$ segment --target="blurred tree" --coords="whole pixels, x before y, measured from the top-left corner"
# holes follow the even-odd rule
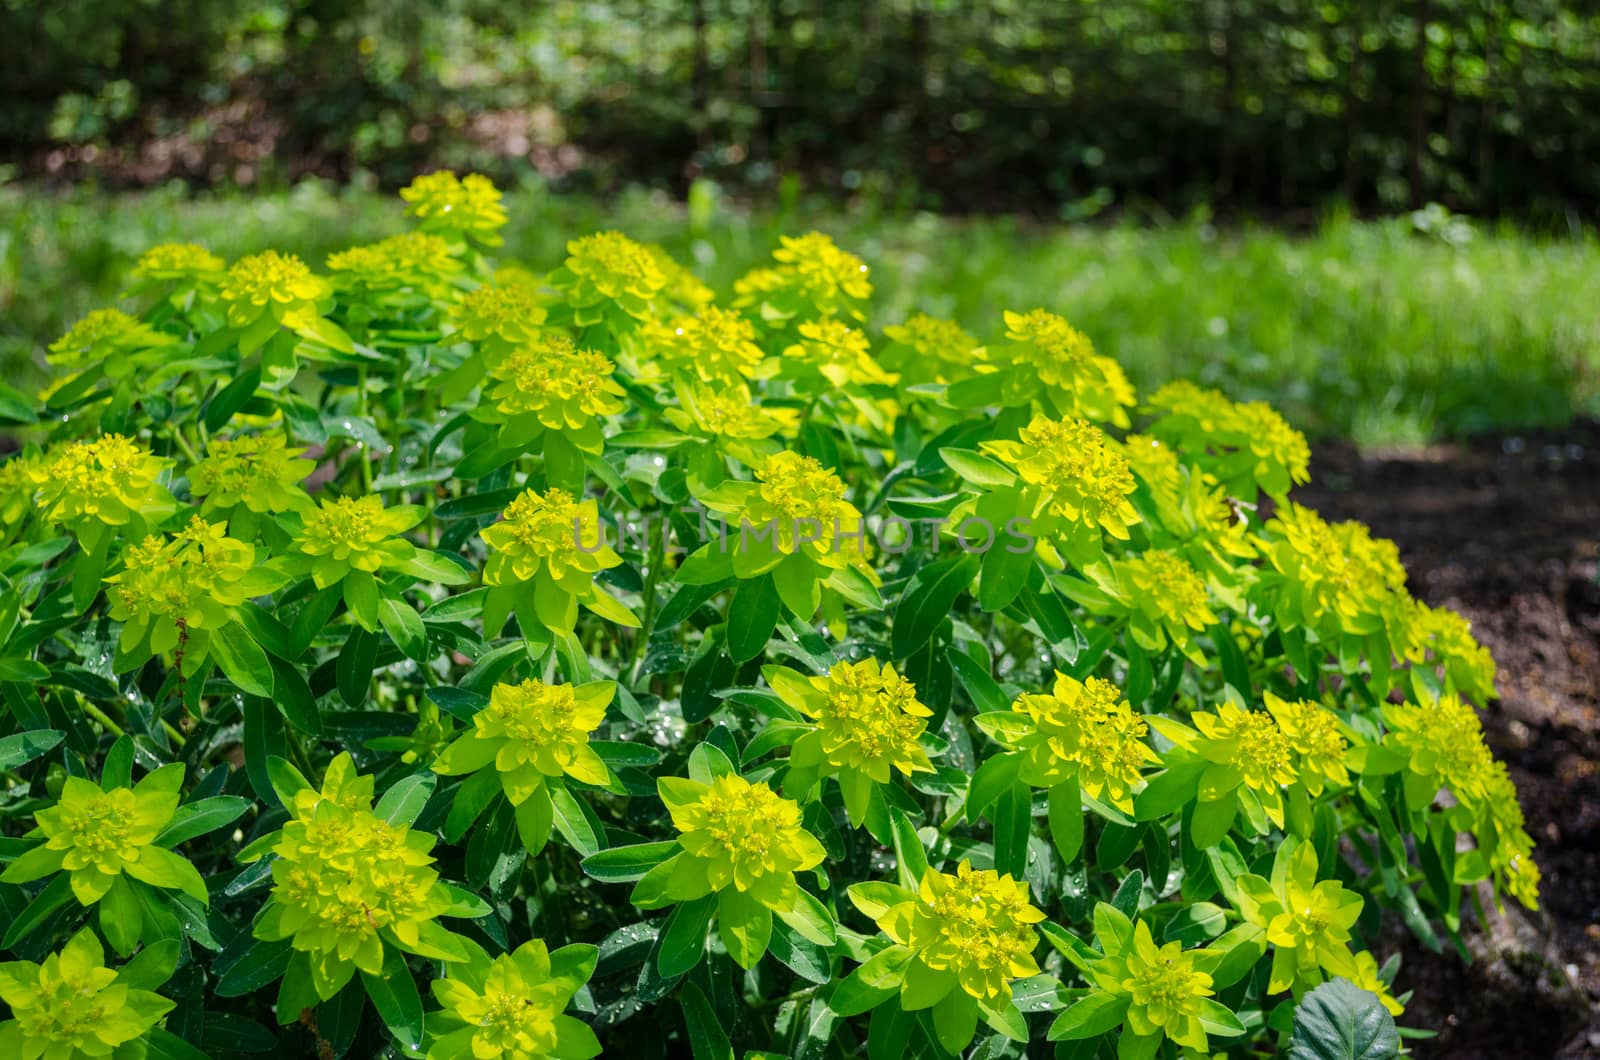
[[[1600,104],[1600,4],[1595,0],[874,0],[589,0],[528,5],[507,0],[128,0],[84,6],[0,0],[0,38],[13,43],[19,61],[0,64],[0,151],[30,159],[51,142],[122,143],[156,134],[151,115],[186,121],[206,105],[254,92],[288,130],[277,150],[284,173],[372,171],[390,183],[429,163],[514,166],[528,139],[486,136],[483,125],[540,108],[560,117],[552,131],[584,150],[580,180],[602,183],[628,178],[681,186],[700,174],[758,192],[792,172],[824,186],[949,209],[1046,208],[1079,217],[1115,204],[1182,210],[1203,202],[1270,210],[1316,209],[1333,199],[1382,210],[1437,200],[1457,209],[1560,216],[1600,205],[1600,168],[1592,164]]]

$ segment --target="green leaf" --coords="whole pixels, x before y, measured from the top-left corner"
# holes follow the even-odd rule
[[[636,881],[671,855],[677,846],[676,842],[656,842],[617,847],[600,851],[585,858],[581,863],[582,870],[593,879],[608,883],[616,883]]]
[[[1048,1040],[1057,1041],[1095,1038],[1117,1027],[1123,1020],[1131,1003],[1128,998],[1097,991],[1082,998],[1056,1018],[1047,1032]]]
[[[1031,829],[1030,803],[1032,794],[1027,786],[1017,783],[1002,791],[993,809],[994,833],[993,839],[995,870],[1021,880],[1027,863],[1027,850]]]
[[[975,554],[964,554],[937,561],[917,571],[908,584],[894,613],[891,637],[892,656],[896,659],[906,659],[928,642],[940,624],[948,618],[960,594],[969,588],[979,569],[980,557]]]
[[[718,893],[717,925],[718,934],[734,963],[747,970],[755,967],[767,950],[773,930],[773,912],[753,896],[734,887],[726,887]]]
[[[0,947],[10,950],[34,932],[70,903],[76,904],[69,873],[61,872],[11,920],[0,943]]]
[[[1400,1039],[1393,1019],[1375,994],[1357,987],[1347,979],[1335,978],[1317,987],[1304,996],[1295,1012],[1294,1031],[1289,1053],[1290,1060],[1388,1060],[1399,1055]]]
[[[374,807],[374,813],[391,824],[409,827],[421,813],[436,786],[437,776],[431,772],[404,777],[388,789]]]
[[[50,677],[49,669],[32,658],[8,657],[0,659],[0,681],[4,681],[34,684],[43,682]]]
[[[716,895],[708,895],[696,900],[679,904],[669,916],[660,934],[656,968],[665,979],[674,979],[688,973],[699,963],[704,954],[707,932],[717,905]]]
[[[209,833],[230,824],[252,807],[251,800],[235,796],[214,796],[179,806],[167,828],[154,840],[158,845],[170,848],[195,837]]]
[[[828,1006],[839,1016],[848,1018],[867,1012],[898,994],[906,969],[913,957],[912,951],[904,946],[895,945],[880,951],[871,957],[835,987],[827,999]]]
[[[213,397],[207,405],[205,415],[205,425],[208,431],[215,432],[221,430],[255,393],[261,382],[262,374],[259,366],[254,366],[239,375]]]
[[[802,888],[797,888],[795,907],[777,912],[780,919],[807,940],[820,946],[832,946],[837,940],[837,926],[832,915],[820,901]]]
[[[975,450],[952,447],[946,447],[939,450],[939,454],[944,463],[966,481],[981,487],[1009,487],[1017,480],[1015,474],[999,462]]]
[[[273,667],[266,653],[245,631],[242,626],[230,622],[213,631],[210,641],[210,650],[224,674],[241,690],[247,693],[269,699],[274,697]]]
[[[427,635],[421,619],[413,608],[403,600],[385,596],[379,599],[377,611],[379,622],[392,641],[409,658],[418,662],[426,662],[428,658]]]
[[[1022,755],[1013,751],[995,755],[987,759],[978,767],[971,780],[965,810],[968,820],[975,821],[997,801],[1002,793],[1010,789],[1017,781],[1023,760]]]
[[[1070,864],[1076,859],[1082,848],[1084,836],[1084,819],[1078,779],[1074,777],[1048,790],[1048,820],[1053,842],[1064,863]]]
[[[344,577],[342,583],[343,598],[351,615],[364,630],[374,631],[378,628],[380,593],[374,574],[363,570],[351,570]]]
[[[913,824],[905,814],[898,810],[891,810],[892,835],[896,855],[898,880],[902,886],[915,890],[929,868],[926,850]]]
[[[378,641],[376,635],[359,628],[350,631],[337,659],[336,666],[336,682],[341,697],[351,708],[359,708],[365,700],[370,687],[377,653]]]
[[[303,732],[316,736],[323,734],[322,720],[315,695],[297,667],[275,656],[268,656],[273,674],[274,691],[272,702],[288,723]]]
[[[15,769],[47,753],[61,742],[64,736],[63,731],[51,729],[35,729],[0,739],[0,771]]]
[[[145,1056],[151,1060],[209,1060],[208,1054],[177,1035],[161,1027],[152,1027],[140,1038],[140,1042],[146,1047]],[[218,1016],[227,1016],[222,1013],[207,1013],[207,1022]]]
[[[776,628],[782,609],[782,603],[775,583],[770,573],[752,580],[740,582],[729,607],[727,641],[729,653],[735,663],[741,664],[757,657],[763,653]]]
[[[672,449],[691,440],[688,436],[680,433],[658,430],[637,430],[620,432],[607,439],[607,446],[620,449],[644,449],[657,450]]]
[[[139,942],[142,919],[142,907],[131,880],[127,875],[118,876],[96,906],[100,928],[118,955],[130,955]]]
[[[400,952],[386,948],[381,974],[360,973],[368,995],[384,1024],[404,1051],[413,1052],[420,1047],[423,1028],[423,1011],[421,998],[416,984]]]
[[[254,941],[241,956],[227,967],[213,989],[216,995],[223,997],[239,997],[252,993],[279,978],[287,968],[293,951],[289,940],[269,942]]]
[[[551,785],[550,796],[554,811],[554,825],[568,843],[584,858],[597,853],[604,847],[604,829],[590,815],[581,801],[563,787]]]
[[[1010,702],[987,668],[965,652],[952,647],[947,654],[956,677],[979,712],[995,712],[1008,710]]]
[[[684,1014],[693,1060],[734,1060],[734,1051],[717,1015],[699,987],[690,981],[681,988],[679,1000]]]

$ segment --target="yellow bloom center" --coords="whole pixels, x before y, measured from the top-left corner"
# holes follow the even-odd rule
[[[359,498],[341,497],[326,501],[305,519],[305,534],[307,539],[334,547],[359,551],[390,536],[388,529],[382,524],[383,504],[377,497],[368,495]]]
[[[788,520],[814,519],[823,524],[825,531],[831,531],[831,519],[840,509],[844,493],[844,484],[834,472],[824,467],[814,458],[785,451],[770,456],[756,473],[760,498]]]
[[[1008,995],[1008,980],[1037,972],[1032,953],[1038,941],[1033,926],[1045,917],[1029,903],[1026,885],[991,870],[974,870],[963,860],[954,876],[930,870],[923,877],[912,921],[908,945],[931,970],[955,972],[964,990],[980,999]]]
[[[823,751],[832,765],[848,767],[867,765],[893,765],[905,772],[932,769],[918,743],[931,711],[917,700],[915,687],[891,667],[880,667],[873,659],[858,664],[842,663],[834,667],[826,677],[814,681],[824,692],[821,707],[812,714],[822,738]]]

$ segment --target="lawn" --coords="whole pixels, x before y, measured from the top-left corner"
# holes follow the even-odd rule
[[[1546,238],[1434,216],[1362,222],[1336,216],[1303,236],[1253,227],[1220,230],[1195,220],[1156,227],[1035,225],[1009,218],[963,219],[804,208],[750,211],[723,206],[705,195],[691,209],[642,192],[608,203],[526,189],[512,193],[508,250],[537,269],[559,264],[565,239],[607,226],[661,244],[720,287],[767,256],[779,233],[821,228],[871,263],[876,288],[874,325],[890,324],[917,310],[953,317],[980,336],[995,335],[1001,309],[1042,306],[1066,315],[1145,387],[1180,375],[1198,379],[1240,396],[1269,398],[1312,434],[1348,436],[1363,444],[1397,444],[1486,430],[1553,425],[1595,408],[1600,388],[1600,245],[1593,237]],[[230,258],[271,245],[297,251],[318,266],[329,250],[382,236],[403,226],[398,202],[383,194],[307,184],[291,191],[241,198],[168,192],[115,196],[86,191],[63,195],[0,187],[0,364],[11,382],[40,383],[42,348],[84,312],[115,299],[129,263],[150,244],[173,240],[197,241]]]

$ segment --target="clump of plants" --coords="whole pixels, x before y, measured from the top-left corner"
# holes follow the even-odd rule
[[[0,677],[4,806],[0,1044],[17,1056],[382,1055],[435,1057],[768,1056],[1152,1058],[1290,1045],[1338,1056],[1326,1023],[1351,1009],[1390,1052],[1405,998],[1377,944],[1388,915],[1434,946],[1458,944],[1465,905],[1537,898],[1538,872],[1507,770],[1489,755],[1472,705],[1493,695],[1494,665],[1460,618],[1411,599],[1394,545],[1293,503],[1310,461],[1305,440],[1270,408],[1179,382],[1144,396],[1061,315],[1019,306],[980,340],[953,322],[920,316],[872,334],[869,266],[819,233],[783,240],[770,265],[715,293],[659,250],[612,231],[576,238],[550,272],[493,258],[506,215],[492,184],[441,172],[405,190],[412,231],[309,264],[284,251],[226,263],[197,245],[153,247],[136,266],[123,308],[95,312],[49,348],[57,378],[34,407],[4,408],[23,444],[0,468]]]

